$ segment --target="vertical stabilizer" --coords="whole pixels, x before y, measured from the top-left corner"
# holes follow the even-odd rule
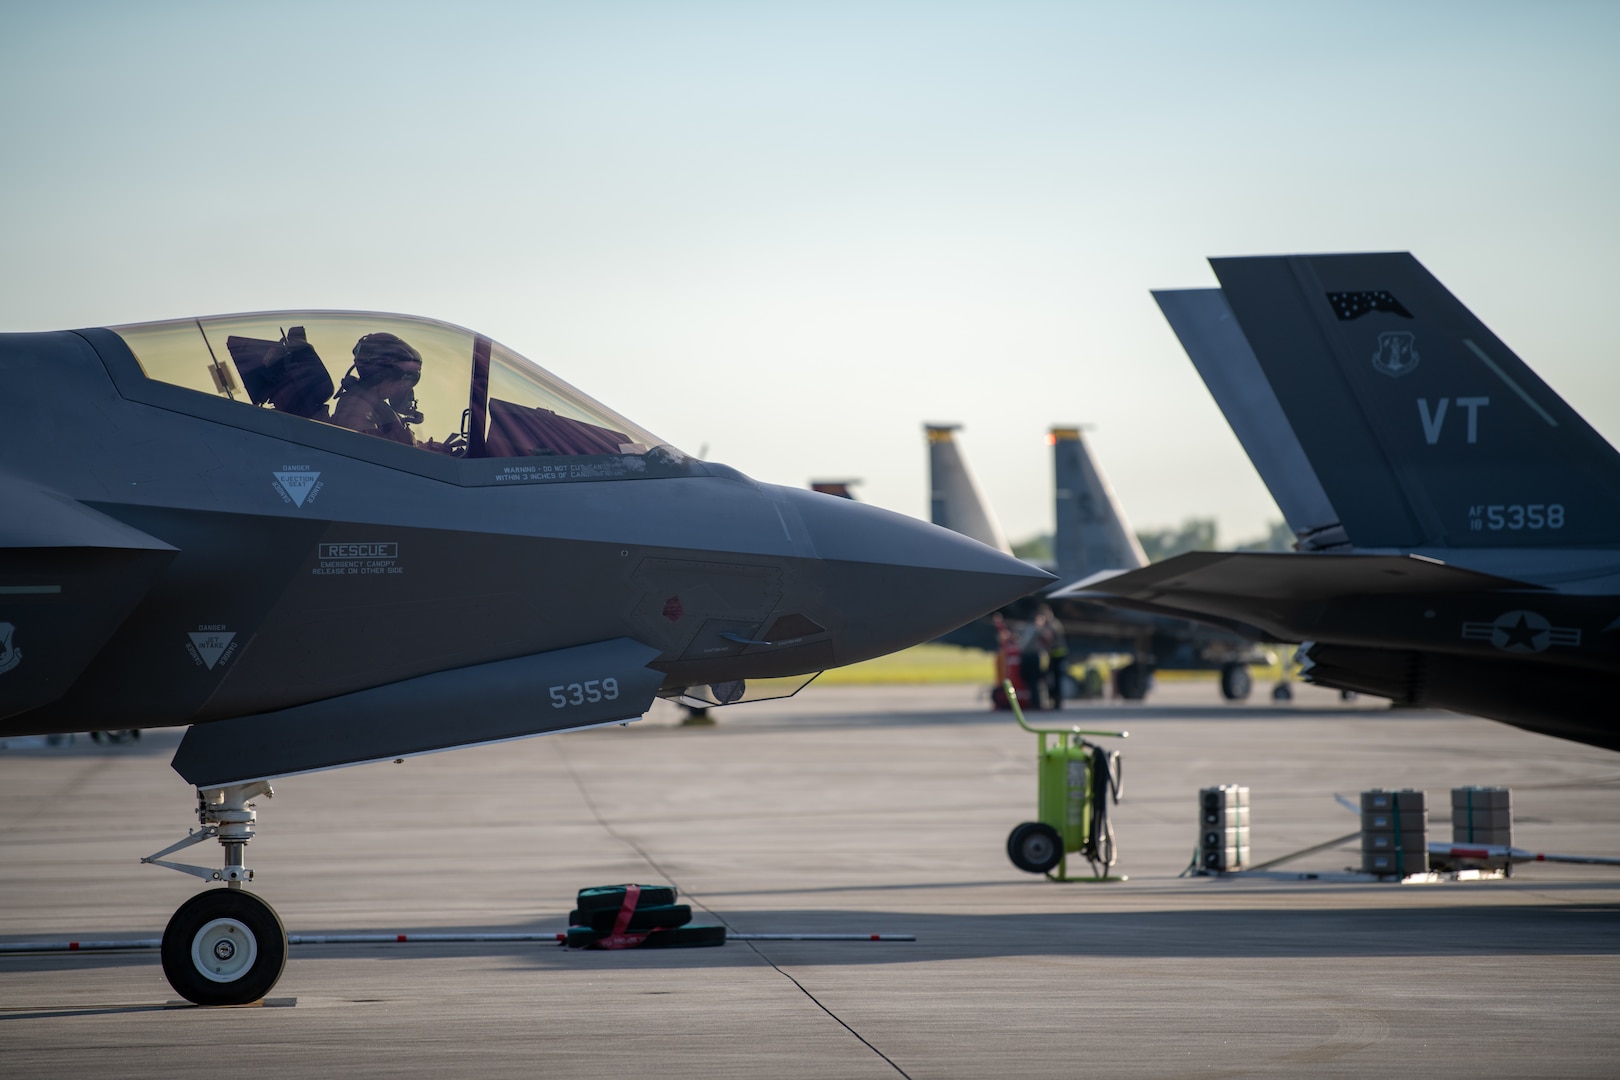
[[[1154,298],[1272,496],[1303,549],[1321,549],[1345,542],[1338,516],[1220,289],[1155,290]]]
[[[811,481],[810,488],[817,492],[847,499],[855,500],[854,487],[862,482],[856,478],[846,480],[827,480]]]
[[[1211,259],[1226,302],[1353,546],[1395,548],[1583,547],[1620,544],[1620,455],[1408,252],[1366,254]]]
[[[1009,554],[1011,547],[987,504],[953,436],[961,425],[928,424],[925,428],[928,443],[932,522]]]
[[[1135,569],[1147,565],[1145,554],[1125,519],[1114,492],[1098,468],[1079,427],[1054,426],[1049,437],[1054,452],[1055,516],[1054,553],[1059,580],[1069,583],[1103,570]]]

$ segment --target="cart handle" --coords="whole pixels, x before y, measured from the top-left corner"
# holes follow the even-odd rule
[[[1083,730],[1079,727],[1051,729],[1030,727],[1026,722],[1018,701],[1015,689],[1010,679],[1004,679],[1002,686],[1007,700],[1019,726],[1028,732],[1040,735],[1059,735],[1098,736],[1124,738],[1128,737],[1128,731],[1115,731]]]

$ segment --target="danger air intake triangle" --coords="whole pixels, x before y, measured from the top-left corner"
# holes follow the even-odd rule
[[[297,471],[295,472],[276,472],[272,474],[282,490],[298,507],[302,507],[320,477],[319,471]]]
[[[235,636],[235,632],[192,632],[188,635],[198,655],[209,670],[213,669],[220,658],[230,646]]]

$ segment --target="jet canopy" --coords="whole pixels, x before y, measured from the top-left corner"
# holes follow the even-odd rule
[[[555,479],[605,478],[659,474],[686,463],[687,457],[647,431],[520,355],[482,335],[446,323],[404,315],[329,311],[241,314],[110,327],[130,348],[148,378],[280,413],[433,452],[464,458],[577,459],[566,468],[546,470]]]

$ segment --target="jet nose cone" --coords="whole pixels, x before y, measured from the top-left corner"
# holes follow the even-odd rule
[[[796,513],[824,568],[821,586],[824,600],[844,617],[844,626],[838,636],[837,662],[843,665],[928,641],[1039,589],[1055,579],[1050,574],[978,542],[939,527],[872,506],[809,491],[782,488],[786,503]]]

